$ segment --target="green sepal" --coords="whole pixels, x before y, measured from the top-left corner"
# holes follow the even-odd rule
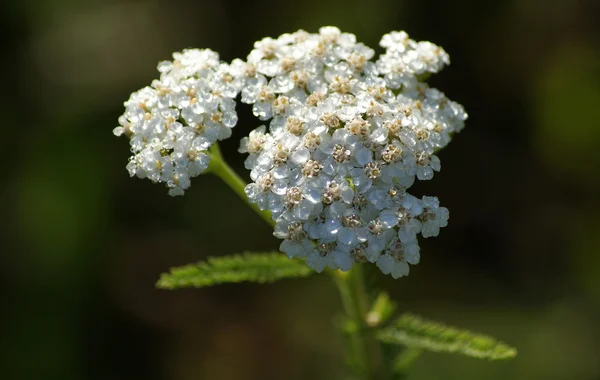
[[[381,291],[373,303],[371,308],[366,316],[366,322],[368,326],[372,327],[376,327],[381,325],[387,322],[389,318],[393,315],[396,309],[396,304],[390,300],[389,295],[385,292]]]

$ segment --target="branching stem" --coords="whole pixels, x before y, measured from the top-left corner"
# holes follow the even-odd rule
[[[361,380],[378,380],[383,378],[381,373],[383,366],[379,344],[373,337],[369,329],[366,318],[371,306],[366,293],[365,284],[361,265],[355,265],[349,272],[337,271],[327,271],[333,278],[339,290],[345,313],[345,319],[352,327],[346,331],[350,342],[348,349],[348,357],[352,369]],[[256,204],[250,202],[245,192],[246,183],[226,162],[222,156],[218,144],[214,143],[209,152],[211,158],[208,171],[219,177],[266,222],[272,228],[276,224],[268,211],[260,210]]]

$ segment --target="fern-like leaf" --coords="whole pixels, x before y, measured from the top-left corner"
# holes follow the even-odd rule
[[[377,331],[377,338],[385,343],[404,345],[408,347],[438,352],[457,353],[476,358],[494,360],[510,359],[516,356],[516,349],[487,336],[447,326],[441,323],[425,320],[417,316],[407,313],[399,317],[392,326]]]
[[[225,283],[253,282],[268,283],[287,278],[298,278],[308,276],[315,272],[299,260],[292,260],[279,252],[259,253],[243,252],[245,253],[228,256],[209,258],[205,261],[180,267],[171,268],[170,272],[162,274],[156,285],[158,288],[169,289],[192,287],[200,288]]]

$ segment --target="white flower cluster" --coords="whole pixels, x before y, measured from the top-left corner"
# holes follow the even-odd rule
[[[348,271],[355,262],[373,262],[385,273],[397,278],[409,274],[409,264],[417,264],[420,258],[417,234],[425,237],[436,236],[448,221],[448,210],[440,206],[436,197],[417,198],[406,192],[416,179],[429,180],[440,167],[440,161],[434,152],[449,143],[451,134],[462,129],[467,115],[461,106],[420,80],[424,74],[436,72],[449,62],[449,57],[440,47],[428,42],[414,42],[403,32],[393,32],[382,37],[381,44],[387,51],[373,63],[374,50],[356,41],[355,35],[344,33],[334,27],[323,27],[317,35],[301,31],[274,39],[266,38],[256,43],[246,62],[237,59],[231,63],[231,74],[242,84],[242,102],[253,104],[253,113],[262,120],[270,120],[269,127],[261,126],[242,141],[240,151],[249,153],[246,164],[254,181],[245,188],[249,199],[270,212],[276,223],[275,236],[284,240],[279,248],[290,257],[306,258],[307,265],[320,272],[326,267]]]
[[[170,195],[182,195],[190,185],[190,178],[199,175],[208,168],[209,160],[206,150],[216,141],[229,137],[238,120],[235,108],[235,98],[241,89],[242,81],[231,75],[229,65],[219,61],[218,54],[210,50],[189,49],[173,55],[174,60],[159,63],[160,79],[153,81],[151,85],[132,94],[129,100],[124,103],[126,111],[119,119],[120,126],[112,130],[116,136],[125,135],[129,137],[132,155],[127,166],[130,175],[166,184]]]

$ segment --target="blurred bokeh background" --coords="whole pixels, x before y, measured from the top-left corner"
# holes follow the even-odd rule
[[[417,185],[415,193],[436,195],[451,212],[450,224],[437,238],[422,242],[422,263],[412,269],[409,278],[380,280],[404,309],[499,337],[520,349],[516,361],[490,364],[456,356],[427,354],[418,360],[411,379],[600,379],[600,22],[600,2],[593,0],[410,1],[406,0],[202,1],[160,0],[4,0],[0,5],[0,33],[2,84],[0,107],[3,131],[0,146],[5,158],[0,193],[0,376],[4,379],[226,380],[339,379],[343,373],[341,342],[331,323],[340,305],[330,280],[323,277],[265,285],[238,285],[172,292],[155,290],[154,284],[160,272],[213,255],[278,247],[269,230],[225,186],[210,176],[198,177],[185,197],[171,198],[164,187],[127,176],[128,143],[111,135],[129,93],[146,85],[157,76],[155,63],[186,47],[207,47],[218,51],[225,60],[246,56],[255,40],[301,29],[315,32],[321,25],[336,25],[374,48],[384,32],[405,29],[414,39],[434,41],[451,54],[452,65],[431,79],[431,84],[464,105],[470,116],[466,128],[441,154],[444,170],[431,181]],[[242,119],[223,147],[233,166],[242,171],[243,156],[236,153],[238,140],[259,124],[241,107]]]

